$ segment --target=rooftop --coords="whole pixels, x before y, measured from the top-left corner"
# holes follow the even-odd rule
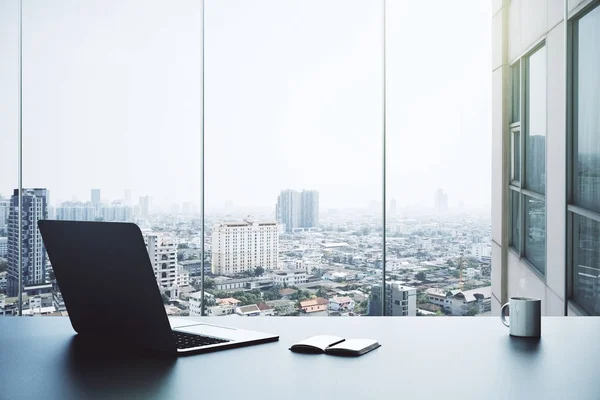
[[[329,300],[338,303],[349,303],[354,301],[349,297],[347,296],[335,296]]]
[[[260,312],[260,311],[259,307],[255,304],[250,305],[244,306],[239,307],[239,312],[243,314],[256,312]]]
[[[316,297],[318,298],[302,301],[300,302],[300,306],[303,307],[308,307],[320,305],[327,305],[329,302],[329,300],[320,297]]]
[[[236,305],[240,303],[240,300],[238,300],[234,298],[220,298],[216,300],[217,304],[222,305]]]

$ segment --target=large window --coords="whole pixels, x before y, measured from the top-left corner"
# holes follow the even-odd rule
[[[471,33],[484,31],[486,2],[433,0],[429,1],[387,1],[387,158],[386,279],[387,315],[415,315],[432,315],[472,315],[490,312],[490,278],[491,232],[489,187],[491,136],[488,131],[474,128],[490,121],[491,82],[486,72],[491,68],[489,58],[483,57],[490,45],[487,34],[480,36]],[[482,301],[464,301],[465,296],[481,297]],[[373,296],[381,295],[381,288],[376,286]],[[428,17],[415,19],[420,14]]]
[[[569,210],[570,232],[569,244],[570,248],[570,277],[572,298],[580,308],[592,315],[600,315],[600,73],[600,6],[574,22],[573,47],[573,92],[571,158],[570,174],[571,190]]]
[[[511,90],[510,97],[510,154],[509,177],[510,185],[509,208],[510,246],[541,274],[545,274],[546,262],[546,214],[545,210],[546,166],[546,47],[542,44],[510,67]]]
[[[379,315],[409,316],[490,314],[491,303],[490,136],[490,5],[486,2],[387,2],[386,24],[383,2],[352,0],[297,1],[293,0],[177,0],[151,0],[23,1],[23,157],[19,165],[17,150],[18,1],[0,2],[0,55],[15,54],[14,63],[0,63],[0,119],[2,143],[0,194],[0,311],[14,312],[18,269],[24,270],[23,315],[61,315],[66,308],[36,224],[41,219],[135,223],[140,227],[168,315],[241,315],[356,316]],[[514,131],[515,153],[521,154],[525,141],[519,128]],[[521,157],[514,161],[514,182],[524,181]],[[414,17],[431,13],[437,14],[426,22]],[[531,231],[540,230],[540,219],[535,217]],[[531,204],[527,212],[539,216],[540,210]],[[19,245],[28,255],[19,263]],[[17,181],[18,166],[23,168],[22,180]],[[21,197],[23,218],[16,212]],[[26,188],[16,197],[14,189]]]
[[[205,281],[206,315],[215,316],[231,313],[245,314],[255,312],[257,307],[266,315],[313,317],[317,316],[368,315],[371,283],[382,281],[382,109],[382,3],[369,4],[359,0],[330,0],[319,2],[263,0],[259,1],[206,1],[205,80],[205,208],[206,225],[205,254],[211,268]]]

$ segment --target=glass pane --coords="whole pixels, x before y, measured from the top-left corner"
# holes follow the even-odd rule
[[[521,213],[519,200],[520,194],[516,191],[510,190],[510,203],[511,211],[510,209],[511,221],[511,238],[510,242],[512,247],[516,249],[519,253],[520,249],[520,245],[521,217]]]
[[[525,196],[525,243],[524,254],[528,261],[541,272],[545,274],[546,254],[546,217],[545,202]]]
[[[520,166],[521,164],[520,139],[520,131],[513,131],[512,136],[512,151],[511,155],[512,173],[512,180],[519,182],[521,178]]]
[[[511,123],[520,121],[520,62],[518,62],[510,68],[511,84]]]
[[[545,166],[546,158],[546,48],[544,46],[529,57],[527,83],[527,108],[526,145],[525,151],[526,163],[525,167],[526,173],[526,187],[541,194],[545,194],[546,176],[546,170]]]
[[[591,315],[600,315],[600,223],[578,215],[574,215],[573,244],[573,263],[574,267],[573,272],[573,298],[577,303],[580,306]]]
[[[19,68],[18,59],[18,1],[5,1],[0,3],[0,52],[2,59],[0,63],[0,164],[0,315],[17,315],[17,298],[11,293],[7,294],[7,285],[9,281],[15,286],[18,281],[18,252],[13,244],[17,245],[18,225],[18,220],[15,212],[11,212],[11,202],[15,190],[18,186],[18,72]]]
[[[316,2],[263,0],[251,1],[206,2],[206,89],[205,171],[206,243],[212,269],[204,283],[208,316],[233,315],[367,315],[370,286],[382,280],[382,199],[381,6],[358,0],[327,0]]]
[[[491,111],[491,84],[484,71],[489,68],[489,51],[491,47],[490,22],[486,14],[489,8],[486,2],[433,0],[429,1],[387,1],[387,193],[388,215],[386,222],[386,314],[396,316],[489,315],[491,302],[490,270],[491,260],[491,209],[490,205]],[[372,298],[380,294],[382,289],[373,287]],[[407,54],[412,59],[419,62],[407,62]],[[376,315],[381,311],[374,309],[372,313]],[[428,18],[415,18],[419,14]]]
[[[25,73],[24,100],[24,192],[32,205],[23,224],[34,239],[28,250],[33,267],[25,284],[41,283],[41,287],[25,291],[24,314],[50,314],[63,312],[65,308],[53,271],[37,232],[36,221],[45,218],[82,221],[135,222],[142,230],[158,286],[170,315],[188,314],[186,303],[176,303],[195,290],[182,261],[197,259],[199,250],[194,249],[200,229],[198,207],[200,195],[200,131],[201,3],[192,0],[175,2],[134,0],[124,1],[92,0],[76,4],[69,0],[57,0],[50,3],[24,1],[24,67]]]
[[[576,187],[574,196],[578,205],[600,212],[600,72],[600,49],[598,45],[600,38],[600,6],[579,20],[578,35],[577,83],[576,140],[576,161],[574,166]]]

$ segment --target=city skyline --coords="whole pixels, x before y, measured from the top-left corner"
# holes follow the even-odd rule
[[[48,205],[56,211],[63,206],[109,206],[118,203],[123,206],[133,208],[140,207],[139,212],[143,214],[144,207],[154,208],[158,212],[173,212],[173,206],[177,207],[183,212],[199,213],[200,205],[186,200],[181,200],[157,204],[153,203],[154,199],[149,195],[139,196],[139,202],[133,201],[128,204],[123,196],[114,198],[110,198],[103,195],[99,203],[95,205],[93,197],[88,194],[88,198],[79,198],[73,195],[68,200],[49,196]],[[428,203],[422,204],[403,204],[393,197],[387,196],[387,207],[388,217],[396,217],[399,212],[404,211],[428,213],[438,210],[437,200],[438,192],[442,189],[446,197],[445,209],[449,211],[470,212],[484,212],[489,208],[485,206],[468,208],[461,202],[451,203],[447,198],[447,193],[444,189],[438,188],[433,192],[434,199]],[[269,204],[253,205],[240,205],[231,201],[227,201],[222,204],[204,207],[206,212],[220,212],[240,214],[256,212],[265,213],[272,211],[273,206]],[[363,205],[344,207],[320,207],[320,213],[330,211],[340,210],[368,212],[375,214],[381,213],[382,201],[371,200]],[[7,201],[10,197],[0,192],[0,200]],[[131,189],[123,189],[122,192],[131,194]],[[101,193],[105,193],[104,189],[91,189],[92,191],[97,190]],[[48,188],[43,188],[50,193],[54,192]],[[276,218],[276,212],[273,212],[273,218]],[[319,206],[321,196],[319,193]]]

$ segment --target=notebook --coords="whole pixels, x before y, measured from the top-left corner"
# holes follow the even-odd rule
[[[370,339],[351,339],[347,340],[341,337],[326,335],[314,336],[293,344],[290,348],[291,351],[300,353],[317,354],[323,354],[354,357],[363,355],[381,346],[377,341]]]

